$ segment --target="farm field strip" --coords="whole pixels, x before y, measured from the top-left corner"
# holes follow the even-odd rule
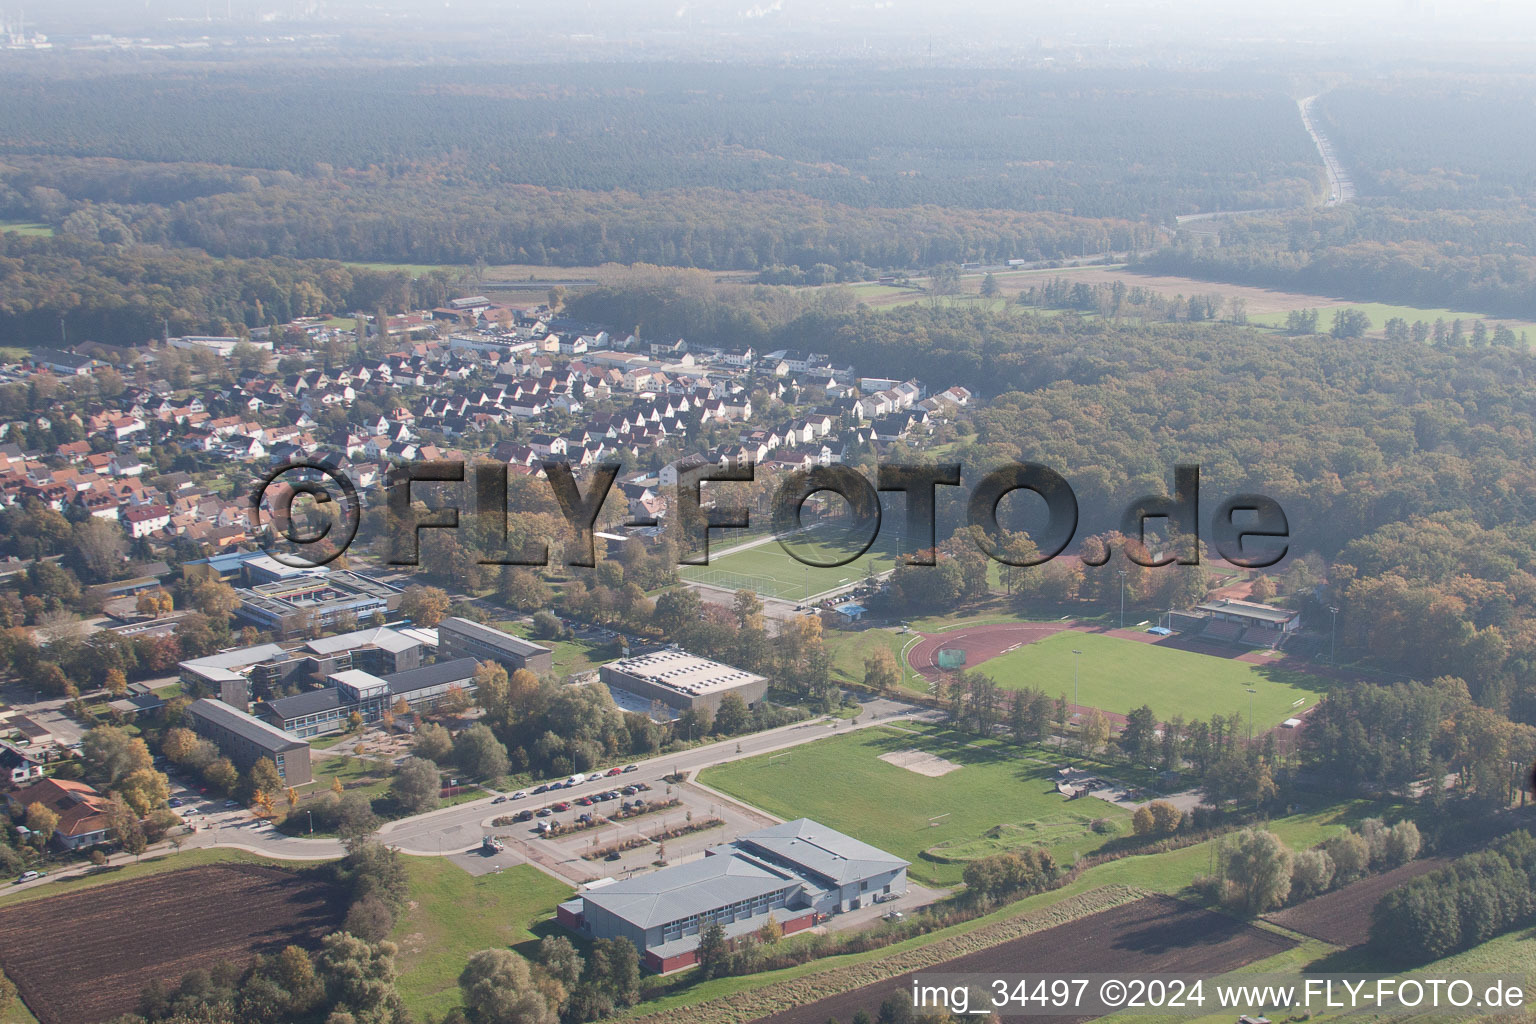
[[[323,935],[340,927],[346,903],[340,890],[314,875],[252,865],[209,865],[17,904],[0,910],[0,964],[41,1024],[91,1024],[134,1010],[143,987],[156,978],[175,982],[194,967],[210,968],[222,962],[240,963],[258,953],[272,952],[291,944],[313,949]]]

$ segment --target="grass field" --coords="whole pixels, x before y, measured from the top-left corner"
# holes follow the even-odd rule
[[[1021,758],[1017,748],[924,726],[906,725],[899,728],[871,727],[799,747],[785,754],[760,756],[706,769],[701,781],[783,818],[807,816],[910,861],[912,878],[932,885],[958,884],[964,865],[921,858],[925,850],[952,857],[978,857],[1012,845],[1044,845],[1065,864],[1113,837],[1094,834],[1088,826],[1095,817],[1119,821],[1121,835],[1127,830],[1128,812],[1097,799],[1068,803],[1053,790],[1052,765]],[[930,752],[962,766],[936,779],[879,760],[880,755],[912,748]]]
[[[1186,720],[1236,712],[1249,716],[1250,689],[1255,732],[1270,728],[1304,708],[1312,706],[1326,687],[1322,679],[1226,658],[1076,631],[1060,633],[972,667],[1009,689],[1038,686],[1054,697],[1064,693],[1072,700],[1075,650],[1080,650],[1077,704],[1123,714],[1146,703],[1162,721],[1181,714]]]
[[[398,991],[417,1020],[439,1019],[460,1002],[457,978],[471,955],[481,949],[512,946],[532,958],[536,933],[543,935],[559,902],[571,897],[573,890],[530,865],[518,865],[490,875],[472,876],[453,863],[438,858],[404,857],[412,897],[391,938],[400,946]]]
[[[605,644],[590,643],[582,640],[556,641],[539,638],[536,642],[551,649],[554,674],[559,678],[592,670],[604,663],[615,659],[618,655],[616,650]],[[496,624],[497,628],[522,638],[533,640],[531,628],[525,624],[514,620],[506,620]]]
[[[791,555],[775,540],[723,556],[712,556],[709,565],[679,567],[679,575],[689,581],[711,584],[733,590],[749,589],[763,596],[799,602],[836,588],[860,582],[871,572],[885,573],[894,567],[898,535],[883,527],[875,543],[865,553],[846,565],[824,568],[804,564]],[[836,544],[801,540],[796,547],[814,561],[826,562],[847,556],[852,550]],[[717,549],[729,546],[716,543]]]
[[[51,237],[54,233],[53,228],[48,225],[35,222],[13,221],[0,220],[0,231],[23,235]]]

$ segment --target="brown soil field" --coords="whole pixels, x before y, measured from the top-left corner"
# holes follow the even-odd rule
[[[1372,908],[1384,894],[1414,878],[1445,866],[1449,861],[1445,858],[1424,858],[1381,874],[1366,878],[1284,910],[1266,916],[1266,920],[1291,930],[1340,946],[1354,946],[1365,942],[1369,935]]]
[[[315,876],[255,865],[209,865],[22,903],[0,910],[0,965],[17,987],[24,1002],[42,1024],[93,1024],[135,1010],[142,987],[156,979],[176,981],[193,968],[210,968],[224,961],[243,963],[256,954],[272,952],[291,944],[313,949],[323,935],[338,928],[346,911],[343,891]]]
[[[1214,975],[1285,951],[1297,945],[1294,940],[1164,896],[1154,895],[904,975],[761,1018],[758,1024],[823,1024],[831,1018],[846,1022],[861,1009],[874,1017],[881,1002],[893,993],[910,994],[913,978],[958,973],[982,975],[1039,974],[1109,974],[1125,978],[1174,973],[1190,977]],[[1066,1024],[1094,1019],[1110,1010],[1089,1008],[1080,1016],[1052,1016],[1051,1021]]]

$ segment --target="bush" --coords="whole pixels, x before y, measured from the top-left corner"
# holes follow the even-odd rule
[[[1298,902],[1326,892],[1331,888],[1335,873],[1335,867],[1331,858],[1324,849],[1316,848],[1296,853],[1292,865],[1291,898]]]
[[[1370,861],[1369,847],[1365,840],[1352,833],[1346,833],[1332,837],[1324,843],[1323,847],[1335,865],[1335,884],[1344,885],[1366,875]]]
[[[1391,827],[1387,832],[1385,846],[1385,859],[1388,866],[1396,867],[1410,862],[1418,857],[1422,844],[1420,833],[1416,825],[1410,821],[1403,821]]]

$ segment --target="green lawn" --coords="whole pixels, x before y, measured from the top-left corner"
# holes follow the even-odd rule
[[[896,659],[899,666],[904,665],[901,648],[919,638],[915,633],[902,634],[889,629],[877,629],[855,631],[827,630],[823,633],[826,645],[832,656],[832,676],[839,682],[863,682],[865,674],[864,660],[881,648],[889,650]],[[927,682],[910,669],[906,669],[904,674],[906,685],[918,692],[927,692]]]
[[[551,648],[554,673],[558,678],[564,678],[572,674],[595,670],[600,665],[616,658],[617,653],[604,644],[597,644],[579,640],[553,641],[546,639],[534,639],[530,626],[514,620],[507,620],[495,624],[496,628],[547,647]]]
[[[1077,704],[1123,714],[1146,702],[1163,721],[1181,714],[1186,720],[1236,712],[1249,716],[1250,687],[1255,731],[1267,729],[1316,702],[1327,685],[1317,677],[1220,657],[1090,633],[1071,631],[1057,634],[972,667],[1012,690],[1037,685],[1053,697],[1064,693],[1070,701],[1073,696],[1074,650],[1080,650]]]
[[[1325,332],[1332,326],[1333,310],[1346,308],[1357,310],[1370,318],[1372,330],[1383,330],[1387,320],[1395,317],[1402,318],[1410,324],[1420,319],[1432,325],[1438,319],[1443,319],[1448,327],[1455,319],[1461,319],[1468,336],[1473,321],[1486,320],[1490,324],[1505,323],[1518,334],[1523,329],[1529,330],[1534,326],[1528,322],[1478,313],[1440,308],[1427,308],[1376,302],[1345,302],[1319,297],[1319,330]],[[1284,311],[1251,315],[1250,322],[1262,326],[1285,327],[1287,315]]]
[[[787,552],[776,540],[720,557],[711,557],[709,566],[682,566],[678,571],[681,578],[733,589],[749,589],[763,596],[802,601],[835,588],[859,582],[873,569],[877,574],[893,569],[897,539],[895,531],[882,529],[875,543],[865,553],[846,565],[829,568],[805,565]],[[826,562],[847,556],[852,550],[814,541],[796,541],[797,549],[813,561]],[[731,545],[714,541],[717,551]]]
[[[435,858],[405,857],[411,892],[410,903],[391,937],[400,947],[398,989],[416,1019],[438,1019],[459,1003],[457,979],[472,953],[485,948],[516,946],[520,952],[531,957],[536,936],[546,933],[558,903],[571,897],[574,891],[530,865],[517,865],[496,873],[475,877],[448,861]]]
[[[1095,817],[1117,820],[1124,835],[1129,813],[1097,799],[1069,803],[1053,791],[1052,766],[1022,758],[1017,748],[926,727],[904,726],[897,728],[874,727],[804,745],[783,754],[759,756],[707,769],[701,781],[783,818],[809,817],[911,861],[911,876],[928,884],[951,885],[959,883],[963,865],[921,858],[925,849],[950,858],[975,858],[1011,846],[1043,844],[1066,864],[1112,837],[1094,834],[1088,826]],[[913,748],[930,752],[962,766],[936,779],[878,760],[881,755]]]
[[[34,222],[0,220],[0,230],[20,235],[52,237],[55,233],[52,227],[46,224]]]

